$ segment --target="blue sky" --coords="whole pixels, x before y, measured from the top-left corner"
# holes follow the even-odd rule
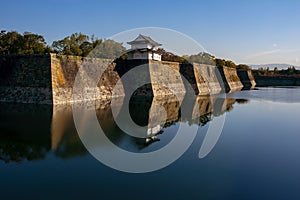
[[[100,38],[108,38],[115,34],[130,29],[144,27],[159,27],[173,29],[188,35],[197,41],[209,52],[219,57],[233,60],[238,63],[258,64],[275,63],[287,63],[300,66],[300,1],[265,1],[261,0],[241,1],[226,0],[188,1],[158,1],[154,0],[142,1],[119,1],[111,0],[107,1],[77,0],[54,0],[50,1],[32,0],[23,1],[11,0],[1,1],[0,28],[8,31],[13,30],[20,32],[28,31],[44,35],[48,43],[60,39],[75,32],[81,32],[87,34],[94,34]]]

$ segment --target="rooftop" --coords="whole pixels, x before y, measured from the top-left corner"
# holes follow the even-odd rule
[[[134,44],[140,44],[149,43],[155,47],[157,46],[161,46],[161,44],[155,41],[151,38],[148,36],[144,36],[146,35],[139,34],[139,36],[137,38],[130,42],[126,42],[131,45]]]

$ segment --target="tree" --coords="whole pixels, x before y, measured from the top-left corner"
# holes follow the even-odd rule
[[[18,33],[15,31],[7,32],[6,34],[6,31],[1,31],[0,42],[0,50],[1,54],[16,54],[21,53],[21,47],[22,39],[22,35]]]
[[[188,63],[188,62],[185,57],[181,56],[179,56],[171,52],[169,52],[162,48],[158,48],[157,51],[157,53],[161,55],[162,58],[160,58],[164,61],[176,62],[183,63]]]
[[[288,69],[288,71],[293,72],[297,71],[296,70],[294,66],[290,66]]]
[[[70,36],[68,36],[61,40],[55,41],[53,42],[52,46],[56,52],[57,51],[60,54],[71,55],[80,56],[82,55],[82,51],[80,48],[80,44],[81,46],[84,42],[88,42],[88,36],[85,35],[81,33],[75,33]]]
[[[93,49],[93,44],[89,42],[86,41],[82,43],[79,47],[79,48],[81,51],[81,56],[86,57]]]
[[[67,55],[82,56],[86,56],[97,46],[101,44],[102,40],[97,38],[95,39],[94,35],[92,35],[90,40],[90,37],[81,33],[74,33],[70,36],[68,36],[61,40],[55,41],[52,44],[52,46],[57,53]]]
[[[25,31],[23,35],[15,31],[7,32],[3,30],[2,30],[0,34],[0,54],[36,54],[47,53],[51,52],[51,48],[47,46],[44,37],[40,35],[31,33],[30,32],[26,32]]]
[[[236,68],[236,64],[232,61],[230,60],[226,60],[225,62],[225,66],[232,68]]]
[[[248,65],[244,64],[240,64],[236,66],[237,69],[250,70],[251,69]]]
[[[205,52],[201,52],[195,55],[188,56],[187,59],[190,63],[192,63],[207,64],[214,65],[215,63],[214,61],[215,57]]]
[[[95,44],[95,49],[92,51],[91,56],[93,57],[110,59],[114,59],[121,56],[126,52],[126,48],[122,46],[122,44],[110,39],[106,40],[105,40],[99,44],[99,41],[98,42],[96,41],[93,43],[98,43],[96,46]]]
[[[26,54],[32,54],[45,53],[45,51],[49,51],[50,49],[46,47],[46,43],[44,37],[40,35],[35,34],[28,32],[24,32],[23,37],[23,53]]]
[[[217,67],[222,67],[226,65],[225,60],[223,59],[216,58],[215,61]]]

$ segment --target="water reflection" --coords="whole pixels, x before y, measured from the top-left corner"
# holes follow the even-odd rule
[[[57,105],[53,106],[47,105],[13,104],[1,103],[0,124],[0,160],[6,162],[20,162],[26,160],[36,160],[45,158],[47,154],[53,152],[55,156],[65,159],[77,156],[85,155],[87,152],[78,135],[74,124],[71,105]],[[107,102],[96,105],[96,113],[99,123],[109,139],[115,144],[122,148],[132,152],[147,151],[152,151],[168,143],[173,137],[179,122],[186,122],[190,125],[204,126],[215,118],[232,109],[235,102],[247,102],[243,100],[228,99],[213,97],[197,97],[196,102],[187,102],[193,105],[189,113],[189,117],[183,117],[180,113],[180,103],[175,96],[169,96],[167,97],[138,97],[130,99],[129,109],[131,117],[136,124],[147,127],[145,134],[146,138],[137,138],[124,133],[117,125],[113,117],[111,105]],[[114,105],[114,110],[121,112],[124,107],[122,99],[118,99]],[[187,97],[183,101],[190,101]],[[154,143],[160,145],[151,145]]]
[[[47,105],[40,105],[38,106],[26,104],[11,104],[1,103],[0,106],[0,149],[0,159],[7,163],[11,161],[18,162],[25,160],[32,160],[43,159],[50,150],[51,148],[51,134],[50,130],[51,122],[51,106]]]
[[[252,99],[268,101],[286,103],[299,103],[300,101],[300,92],[299,87],[260,87],[262,88],[257,88],[254,90],[246,90],[236,93],[228,94],[228,96],[234,98],[243,99],[247,98],[248,99]]]
[[[57,105],[53,107],[53,112],[51,126],[51,149],[55,154],[57,156],[62,158],[66,158],[74,156],[84,155],[87,152],[82,143],[76,131],[76,129],[74,125],[72,113],[72,107],[69,105]]]

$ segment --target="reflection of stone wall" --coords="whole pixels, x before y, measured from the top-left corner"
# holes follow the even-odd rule
[[[53,111],[51,123],[51,148],[55,155],[62,158],[69,158],[75,156],[83,155],[87,152],[80,139],[74,124],[72,109],[72,105],[53,105]]]
[[[47,153],[50,149],[51,141],[50,133],[51,115],[51,105],[20,104],[10,103],[1,103],[0,106],[0,152],[0,161],[2,160],[6,162],[19,162],[27,160],[36,160],[45,158]]]
[[[194,119],[200,117],[200,116],[208,114],[212,112],[212,99],[208,97],[197,97],[193,110],[192,115],[192,119]]]
[[[64,136],[69,128],[71,124],[73,125],[72,107],[69,105],[54,105],[53,108],[52,120],[51,129],[51,146],[52,150],[57,150],[62,141]]]
[[[51,150],[56,156],[64,158],[83,155],[88,152],[83,145],[76,130],[73,118],[72,107],[77,106],[85,111],[80,113],[82,118],[81,124],[89,125],[92,119],[96,114],[99,124],[109,139],[114,143],[118,145],[123,145],[124,149],[130,144],[140,147],[136,143],[137,140],[124,133],[116,124],[112,114],[112,106],[108,103],[100,104],[96,105],[92,104],[54,105],[18,104],[0,103],[0,117],[2,120],[0,122],[0,161],[11,162],[20,162],[24,160],[44,159]],[[189,122],[189,124],[204,125],[215,117],[220,115],[232,109],[236,99],[227,99],[198,96],[196,102],[191,103],[192,111],[183,117],[180,106],[181,102],[176,99],[175,95],[170,96],[161,96],[152,98],[138,99],[132,99],[130,113],[133,120],[139,124],[145,126],[150,129],[152,134],[163,133],[163,127],[167,127],[179,121],[184,122]],[[129,105],[124,105],[122,97],[114,100],[113,108],[118,119],[121,109]],[[147,142],[141,145],[148,145],[149,138],[138,140]],[[236,100],[240,103],[245,103],[245,100]],[[149,141],[155,141],[154,137]],[[101,146],[101,140],[98,145]]]
[[[199,96],[199,98],[198,96],[194,105],[192,114],[191,118],[194,119],[210,114],[214,115],[212,116],[217,116],[221,115],[227,111],[231,110],[232,106],[236,101],[235,99],[216,98]]]
[[[169,122],[178,121],[179,117],[179,113],[180,103],[174,95],[169,95],[171,96],[159,97],[155,97],[153,98],[149,114],[149,118],[148,127],[151,128],[155,127],[155,126],[159,125],[163,126],[164,124]]]

